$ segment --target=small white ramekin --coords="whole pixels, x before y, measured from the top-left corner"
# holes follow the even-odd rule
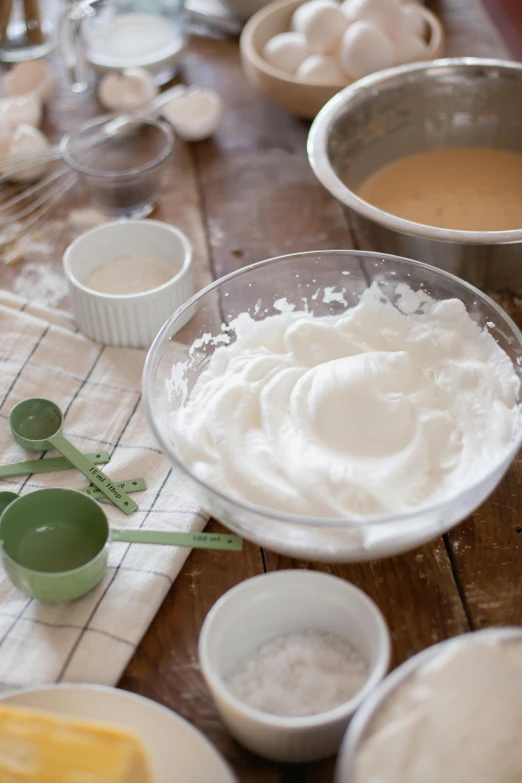
[[[70,297],[75,320],[82,333],[95,341],[108,345],[124,347],[148,348],[161,327],[177,308],[194,294],[192,266],[192,246],[185,234],[173,226],[154,220],[109,221],[80,235],[66,249],[63,260],[64,271],[68,280]],[[164,261],[172,266],[173,278],[155,289],[137,294],[121,295],[107,294],[87,288],[83,283],[92,273],[109,261],[127,255],[153,256]]]
[[[206,617],[199,639],[199,656],[202,672],[223,720],[234,737],[245,747],[263,757],[280,762],[302,763],[326,758],[336,753],[351,717],[365,697],[376,687],[388,670],[390,658],[390,635],[382,614],[372,600],[350,583],[325,573],[301,570],[289,570],[263,574],[244,581],[226,593],[214,606]],[[237,667],[241,660],[256,652],[266,641],[281,635],[307,630],[334,633],[344,638],[369,661],[369,675],[364,687],[348,702],[328,712],[306,717],[281,717],[262,712],[237,699],[231,692],[225,680]]]

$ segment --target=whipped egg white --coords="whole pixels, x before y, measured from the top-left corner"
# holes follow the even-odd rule
[[[511,360],[489,333],[474,322],[459,299],[435,301],[426,294],[398,285],[399,300],[395,305],[386,300],[376,283],[363,294],[358,304],[337,315],[315,317],[312,313],[284,308],[284,312],[257,321],[245,312],[226,328],[235,332],[235,340],[218,346],[183,404],[169,415],[172,440],[182,462],[202,480],[232,497],[274,510],[307,516],[362,519],[409,511],[448,498],[481,478],[504,456],[520,429],[519,391],[520,381]],[[172,383],[180,380],[180,367],[174,367]],[[220,334],[215,340],[226,343],[230,337]]]

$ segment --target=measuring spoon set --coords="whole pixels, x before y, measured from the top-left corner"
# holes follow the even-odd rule
[[[9,420],[11,431],[16,442],[28,451],[44,451],[55,447],[63,457],[28,461],[0,466],[0,478],[77,468],[93,485],[79,490],[56,488],[40,489],[23,496],[10,492],[0,492],[0,540],[2,561],[7,574],[14,585],[33,598],[49,601],[71,600],[83,595],[99,583],[106,569],[109,542],[117,542],[151,544],[240,551],[244,543],[240,537],[230,534],[184,533],[156,530],[111,530],[105,512],[95,499],[103,494],[127,515],[139,508],[128,494],[146,489],[146,482],[141,478],[117,482],[112,480],[97,465],[109,462],[109,453],[102,451],[84,454],[62,435],[63,415],[56,403],[40,398],[31,398],[20,403],[12,409]]]

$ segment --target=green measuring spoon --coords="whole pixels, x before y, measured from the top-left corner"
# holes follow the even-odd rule
[[[128,493],[138,492],[147,489],[146,481],[142,478],[137,478],[135,479],[127,480],[120,482],[115,482],[114,486],[116,490],[122,489]],[[81,492],[95,498],[99,498],[102,493],[100,488],[96,486],[89,486],[91,487],[79,489]]]
[[[116,482],[115,487],[123,489],[128,493],[131,493],[145,490],[147,487],[145,480],[142,478],[135,478],[137,479],[128,480],[121,482]],[[10,491],[0,491],[0,514],[12,502],[22,496]],[[92,486],[76,490],[91,497],[98,498],[102,495],[101,491],[98,487]]]
[[[30,596],[44,601],[63,601],[78,598],[94,588],[103,577],[107,564],[109,544],[116,541],[168,545],[237,551],[242,549],[244,540],[233,534],[182,533],[167,531],[132,530],[111,530],[103,507],[90,497],[76,490],[47,488],[15,497],[0,515],[0,538],[3,563],[7,574],[14,585]]]
[[[89,460],[61,434],[63,419],[62,412],[56,404],[48,400],[40,398],[31,398],[17,404],[10,413],[9,421],[12,433],[17,443],[29,451],[44,451],[51,448],[55,448],[91,482],[99,487],[102,493],[106,495],[118,508],[126,514],[130,514],[138,508],[137,504],[122,490],[115,490],[115,483]]]
[[[45,473],[74,468],[74,466],[64,457],[53,457],[39,460],[31,460],[7,464],[0,467],[0,478],[22,476],[39,473]],[[105,464],[109,462],[110,458],[107,451],[100,451],[83,454],[86,458],[95,464]]]

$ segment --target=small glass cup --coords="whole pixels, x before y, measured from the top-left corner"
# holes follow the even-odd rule
[[[63,138],[61,144],[61,151],[64,161],[78,173],[94,205],[103,212],[115,218],[144,218],[151,214],[158,198],[161,169],[172,150],[175,137],[170,126],[162,121],[129,117],[121,117],[107,123],[107,119],[91,121]]]
[[[55,2],[42,2],[38,0],[0,0],[0,62],[9,63],[16,63],[40,58],[45,56],[53,50],[56,44],[56,35],[57,23],[60,10],[60,4]]]

